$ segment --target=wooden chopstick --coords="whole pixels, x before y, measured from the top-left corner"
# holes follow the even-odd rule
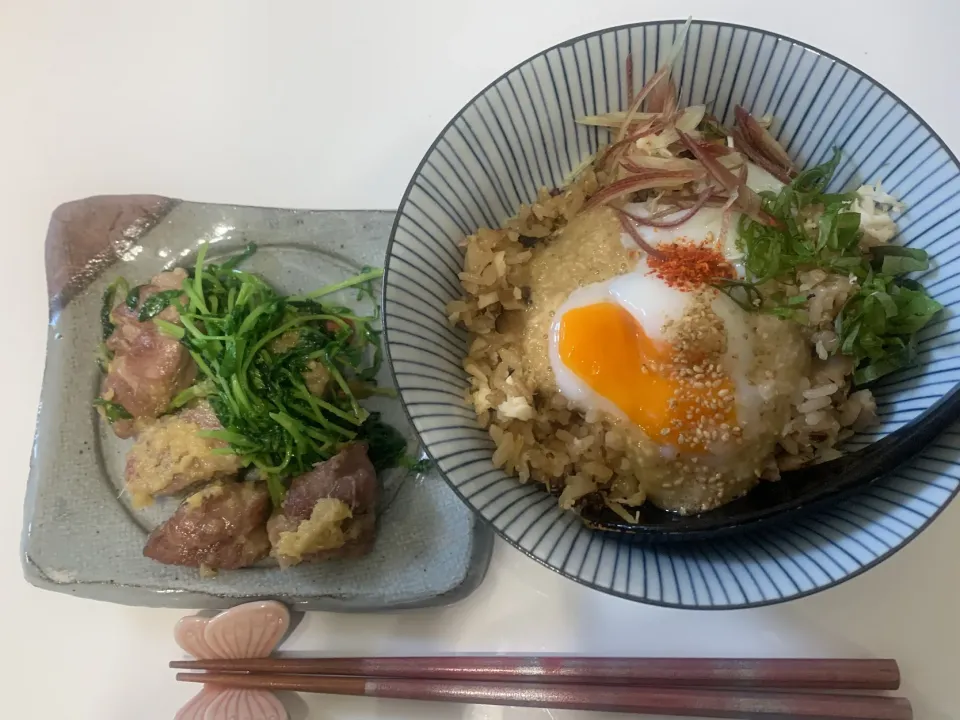
[[[400,678],[381,678],[204,672],[200,673],[177,673],[176,680],[230,687],[402,699],[615,712],[690,717],[738,718],[742,720],[913,720],[913,713],[908,699],[881,696],[804,693],[751,692],[744,690],[731,690],[635,687],[622,685],[599,685],[487,682]]]
[[[900,684],[900,673],[896,661],[891,659],[724,659],[692,658],[621,658],[483,656],[475,657],[266,658],[262,659],[177,661],[169,663],[172,668],[215,671],[272,673],[302,675],[327,675],[484,681],[528,681],[544,683],[576,683],[598,685],[628,684],[637,686],[674,687],[777,689],[798,690],[897,690]]]

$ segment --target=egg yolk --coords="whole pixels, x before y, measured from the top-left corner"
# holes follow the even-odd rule
[[[602,302],[568,310],[561,317],[558,336],[558,350],[561,361],[593,390],[614,404],[653,441],[703,451],[711,440],[721,439],[723,426],[731,427],[737,422],[732,400],[733,384],[726,375],[711,381],[686,373],[690,378],[680,376],[671,346],[651,340],[633,315],[616,303]]]

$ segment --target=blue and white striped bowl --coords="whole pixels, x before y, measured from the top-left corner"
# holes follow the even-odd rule
[[[763,526],[744,534],[705,542],[647,545],[627,542],[587,528],[534,484],[522,485],[491,465],[492,442],[464,401],[466,336],[447,324],[443,307],[461,294],[457,274],[463,263],[458,242],[481,226],[497,227],[543,186],[554,187],[605,139],[601,131],[576,125],[574,118],[624,108],[624,60],[632,52],[640,82],[649,77],[684,23],[669,21],[636,24],[593,33],[548,49],[504,74],[479,94],[447,125],[425,156],[403,197],[388,249],[383,297],[386,345],[402,401],[430,456],[456,491],[510,543],[569,578],[611,594],[660,605],[693,608],[725,608],[759,606],[799,597],[833,586],[874,566],[910,541],[943,510],[960,488],[960,425],[952,425],[906,465],[844,499],[775,527]],[[877,180],[907,203],[897,242],[928,250],[936,267],[919,279],[947,309],[922,335],[919,367],[891,376],[876,391],[882,425],[854,439],[851,448],[865,447],[923,416],[930,420],[934,404],[955,389],[960,378],[960,321],[952,308],[960,303],[960,173],[956,159],[927,124],[884,87],[841,60],[781,35],[729,24],[694,21],[677,66],[682,105],[709,103],[720,120],[730,122],[735,104],[776,118],[772,131],[802,166],[824,161],[836,145],[845,153],[834,189]]]

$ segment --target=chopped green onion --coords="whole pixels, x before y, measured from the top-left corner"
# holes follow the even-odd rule
[[[802,172],[778,193],[761,193],[764,210],[779,220],[775,227],[759,223],[744,215],[740,220],[738,246],[743,253],[747,279],[727,286],[725,292],[737,299],[731,288],[756,288],[770,281],[795,286],[801,284],[800,274],[818,268],[855,280],[852,293],[833,324],[840,339],[839,352],[855,359],[855,383],[863,385],[909,365],[915,359],[915,336],[942,307],[928,295],[919,284],[903,276],[907,273],[928,270],[929,260],[926,251],[900,246],[861,247],[860,214],[850,210],[855,195],[825,193],[841,158],[838,150],[828,162]],[[805,323],[806,295],[784,296],[783,292],[765,292],[760,302],[748,295],[742,306]],[[815,229],[809,226],[815,217]]]
[[[907,273],[924,271],[929,268],[929,260],[927,252],[921,249],[912,248],[901,246],[876,246],[871,248],[871,255],[874,261],[873,266],[883,274],[888,275],[902,275]]]

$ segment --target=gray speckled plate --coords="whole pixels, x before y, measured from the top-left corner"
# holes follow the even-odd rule
[[[143,511],[134,511],[121,493],[124,456],[130,442],[118,440],[90,407],[101,380],[92,357],[99,338],[99,314],[102,290],[118,275],[139,283],[168,266],[191,262],[201,241],[212,243],[210,258],[226,256],[252,241],[261,249],[246,265],[286,292],[302,292],[347,277],[364,265],[381,265],[394,213],[381,211],[299,211],[197,204],[153,196],[109,196],[67,203],[54,211],[46,244],[46,261],[51,313],[46,366],[25,508],[22,559],[27,580],[40,587],[87,597],[134,605],[217,608],[269,597],[303,610],[370,611],[448,604],[468,595],[483,579],[489,559],[492,537],[436,474],[413,478],[397,471],[386,476],[379,534],[374,551],[364,559],[313,564],[284,571],[268,566],[225,572],[213,579],[201,579],[194,569],[163,566],[141,556],[147,532],[172,513],[178,501],[168,498]],[[384,418],[414,437],[397,403],[379,401]],[[356,306],[353,296],[338,300]]]

